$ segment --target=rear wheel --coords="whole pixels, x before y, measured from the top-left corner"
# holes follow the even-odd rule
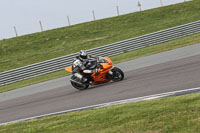
[[[110,76],[112,81],[116,82],[120,81],[124,79],[124,74],[122,70],[116,67],[114,67],[111,71],[113,72],[112,76]]]
[[[75,88],[79,90],[84,90],[88,88],[89,86],[90,85],[78,83],[71,81],[71,85]],[[76,81],[76,77],[74,76],[72,76],[71,79],[75,81]]]

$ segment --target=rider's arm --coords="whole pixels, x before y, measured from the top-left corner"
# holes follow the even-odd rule
[[[92,59],[97,59],[99,57],[97,56],[89,55],[89,58]]]
[[[73,69],[72,68],[73,73],[77,73],[78,71],[78,73],[84,70],[85,68],[84,64],[79,60],[75,60],[73,63],[72,67]]]

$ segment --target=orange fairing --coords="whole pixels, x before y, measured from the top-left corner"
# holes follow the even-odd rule
[[[113,64],[110,58],[108,57],[102,57],[109,62],[109,65],[113,65]]]
[[[111,65],[110,65],[107,63],[100,63],[103,67],[102,71],[109,69],[113,66]]]
[[[72,73],[72,66],[68,67],[66,67],[65,70],[71,73]]]

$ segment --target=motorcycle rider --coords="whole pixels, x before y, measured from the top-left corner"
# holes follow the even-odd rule
[[[88,70],[92,72],[90,73],[94,73],[98,71],[96,67],[90,67],[92,66],[92,62],[91,64],[90,60],[95,60],[96,63],[97,57],[91,55],[87,55],[89,54],[84,50],[81,50],[72,65],[72,73],[75,77],[79,79],[80,82],[86,82],[89,80],[87,79],[91,77],[89,76],[86,77],[81,74],[81,72],[85,71],[83,70]]]

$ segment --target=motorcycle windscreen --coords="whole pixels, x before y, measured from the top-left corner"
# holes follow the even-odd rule
[[[66,67],[65,70],[71,73],[72,73],[72,66],[68,67]]]

